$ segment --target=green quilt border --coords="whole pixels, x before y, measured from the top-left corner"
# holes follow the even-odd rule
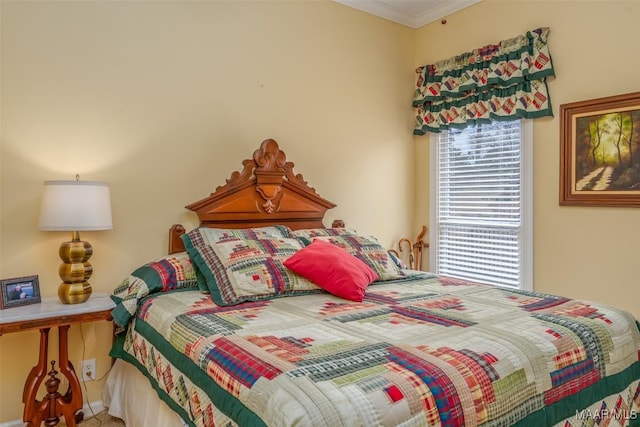
[[[555,424],[570,417],[573,413],[575,407],[580,407],[580,403],[586,401],[590,402],[587,407],[596,402],[616,392],[622,392],[633,381],[640,379],[640,360],[636,362],[624,370],[614,375],[605,377],[596,383],[588,387],[573,395],[564,398],[529,415],[512,426],[517,427],[535,427],[543,425],[549,416],[548,412],[551,412],[552,422]],[[637,418],[630,418],[628,427],[640,427],[640,414],[636,414]],[[636,320],[636,326],[640,332],[640,322]]]
[[[178,351],[161,335],[143,320],[136,318],[134,329],[149,342],[182,373],[188,377],[190,381],[205,392],[220,411],[240,425],[249,425],[253,427],[266,427],[265,423],[258,416],[235,397],[212,380],[207,375],[203,375],[202,370],[190,359],[182,353]],[[122,342],[117,350],[112,350],[111,357],[119,357],[129,362],[134,361],[134,365],[148,378],[161,399],[166,402],[184,418],[190,419],[189,415],[168,396],[153,377],[147,374],[146,369],[132,356],[125,351]],[[194,423],[189,424],[195,427]]]
[[[124,346],[125,334],[121,334],[116,337],[109,355],[114,358],[118,358],[136,367],[149,381],[151,385],[158,395],[160,399],[166,403],[170,408],[178,414],[184,423],[192,427],[197,427],[191,420],[188,413],[169,396],[166,393],[158,384],[156,380],[150,375],[148,373],[144,366],[136,359],[124,350]]]
[[[621,392],[628,387],[631,382],[640,379],[640,362],[634,362],[634,364],[622,371],[614,375],[603,378],[596,383],[588,387],[573,395],[568,396],[529,415],[523,419],[513,424],[513,427],[536,427],[549,424],[549,420],[554,425],[564,420],[576,415],[576,408],[582,408],[577,410],[578,412],[616,392]],[[640,420],[636,420],[630,419],[629,427],[640,425]],[[638,421],[632,425],[631,421]],[[584,402],[591,402],[585,405]]]

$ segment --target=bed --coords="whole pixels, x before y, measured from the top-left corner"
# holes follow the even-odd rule
[[[208,197],[186,206],[200,217],[200,226],[188,231],[178,224],[170,229],[169,255],[137,268],[114,289],[116,337],[111,353],[116,361],[105,386],[104,401],[111,414],[124,419],[127,425],[252,426],[533,426],[640,425],[640,325],[628,312],[603,304],[465,281],[407,269],[372,236],[362,235],[336,220],[331,228],[322,226],[326,211],[336,205],[320,197],[294,169],[275,141],[266,140],[231,178]]]

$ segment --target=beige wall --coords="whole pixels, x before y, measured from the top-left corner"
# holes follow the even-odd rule
[[[360,231],[376,234],[387,245],[412,232],[414,214],[412,117],[410,104],[413,79],[414,30],[329,1],[217,2],[45,2],[1,1],[2,84],[0,278],[39,274],[43,296],[54,296],[59,282],[57,248],[68,234],[38,231],[36,225],[43,180],[72,179],[77,172],[86,180],[107,180],[111,187],[114,229],[106,232],[86,232],[81,235],[94,246],[92,284],[95,292],[109,292],[134,268],[165,253],[168,227],[176,221],[194,225],[194,219],[183,206],[208,195],[248,158],[264,138],[275,138],[311,186],[338,206],[328,213],[328,222],[338,217]],[[5,335],[0,338],[0,422],[22,418],[22,385],[37,356],[37,331]],[[77,367],[83,358],[98,358],[98,376],[107,373],[110,332],[109,322],[82,325],[83,345],[78,325],[71,328],[71,359]],[[88,401],[99,401],[102,382],[89,384]],[[52,334],[53,348],[49,357],[57,359],[56,334]]]
[[[485,0],[447,18],[447,24],[433,23],[416,31],[416,66],[427,64],[514,36],[542,26],[550,27],[549,44],[557,77],[548,82],[556,118],[536,119],[534,129],[534,290],[614,304],[627,309],[640,319],[640,277],[637,263],[640,245],[640,210],[631,208],[559,207],[559,113],[561,104],[577,101],[638,91],[640,60],[636,26],[640,11],[640,1],[504,1]],[[428,137],[416,137],[417,193],[426,196],[417,198],[417,222],[428,224]]]

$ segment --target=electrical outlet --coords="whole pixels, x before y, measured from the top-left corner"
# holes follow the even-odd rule
[[[82,377],[83,381],[94,381],[96,378],[96,359],[82,360]]]

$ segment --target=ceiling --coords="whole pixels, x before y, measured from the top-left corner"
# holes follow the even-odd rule
[[[414,29],[435,21],[480,1],[481,0],[335,0],[336,2],[407,26]]]

